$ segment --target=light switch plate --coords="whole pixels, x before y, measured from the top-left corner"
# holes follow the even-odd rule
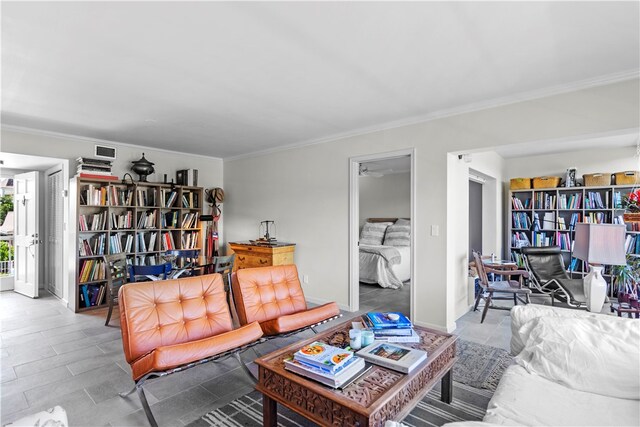
[[[431,236],[439,236],[439,226],[437,225],[432,225],[431,228]]]

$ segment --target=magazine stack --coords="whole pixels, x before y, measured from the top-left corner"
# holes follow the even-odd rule
[[[413,328],[411,321],[403,314],[398,312],[390,312],[386,313],[374,312],[368,312],[363,318],[366,326],[374,332],[374,337],[375,341],[379,341],[395,343],[416,343],[420,342],[420,338]]]
[[[293,357],[285,360],[285,369],[316,381],[333,388],[340,388],[347,385],[361,373],[365,368],[365,363],[362,358],[355,356],[353,352],[321,342],[314,342],[305,346],[295,353]]]
[[[98,159],[92,158],[80,157],[76,159],[78,163],[77,169],[77,173],[80,178],[91,179],[95,179],[118,180],[118,176],[112,175],[112,162],[109,160]]]

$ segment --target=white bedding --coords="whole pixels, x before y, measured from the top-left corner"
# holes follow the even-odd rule
[[[400,263],[390,267],[385,259],[378,255],[360,251],[359,257],[360,273],[359,280],[365,283],[378,284],[382,287],[396,289],[402,287],[404,282],[410,279],[410,246],[401,246],[395,248],[400,252],[401,258]]]

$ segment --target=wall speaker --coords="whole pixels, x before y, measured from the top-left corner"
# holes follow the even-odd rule
[[[114,147],[105,146],[99,145],[95,145],[95,157],[100,158],[108,159],[111,160],[115,160],[116,158],[116,148]]]

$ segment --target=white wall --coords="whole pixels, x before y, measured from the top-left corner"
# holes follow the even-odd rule
[[[359,177],[359,222],[361,228],[363,226],[367,218],[410,218],[410,172],[389,174],[379,177],[363,176]]]
[[[268,218],[278,221],[278,238],[297,243],[295,259],[301,274],[308,274],[310,281],[305,287],[305,294],[317,300],[333,300],[348,306],[348,251],[349,185],[348,158],[415,147],[416,205],[415,231],[416,257],[416,282],[415,323],[451,330],[455,327],[455,293],[457,252],[448,252],[463,236],[449,235],[449,225],[458,211],[466,212],[466,199],[446,184],[449,179],[447,153],[468,150],[486,150],[496,146],[614,131],[621,129],[639,128],[638,79],[474,112],[346,138],[330,142],[232,160],[225,162],[225,185],[230,197],[225,201],[226,225],[226,240],[230,241],[255,237],[259,220]],[[439,236],[430,234],[431,225],[439,227]],[[461,245],[467,252],[467,243],[465,235]]]
[[[95,143],[117,147],[117,158],[114,162],[113,173],[121,177],[126,172],[130,172],[136,181],[139,177],[130,171],[131,161],[138,160],[144,152],[147,159],[155,164],[155,174],[149,175],[148,180],[152,182],[162,182],[164,172],[168,174],[169,178],[174,177],[177,170],[190,168],[199,169],[199,180],[198,185],[207,188],[223,186],[223,162],[219,158],[191,155],[179,152],[180,146],[176,145],[176,152],[172,152],[103,141],[98,141],[85,138],[78,138],[71,136],[2,129],[0,133],[0,151],[3,152],[68,159],[70,168],[69,176],[75,175],[76,167],[76,157],[93,157]],[[68,262],[65,266],[65,301],[68,295],[75,295],[70,290],[74,283],[75,254],[67,253],[76,238],[75,233],[66,231],[67,237],[65,241],[65,258]],[[65,203],[65,230],[75,230],[75,224],[69,225],[68,214],[69,210],[68,197]],[[69,184],[68,179],[64,182],[65,190],[69,191]],[[71,300],[68,305],[73,308],[75,304]],[[223,232],[223,219],[219,225]]]
[[[471,162],[467,163],[455,154],[449,154],[447,158],[447,182],[449,198],[448,205],[450,214],[448,218],[447,233],[450,243],[447,248],[448,258],[452,267],[448,272],[450,281],[449,285],[453,292],[454,316],[456,320],[469,310],[468,266],[469,252],[468,246],[469,236],[469,177],[470,173],[485,179],[483,186],[483,205],[482,220],[483,242],[482,253],[488,254],[492,253],[501,254],[503,249],[503,186],[505,162],[503,158],[494,152],[483,152],[473,153]]]

